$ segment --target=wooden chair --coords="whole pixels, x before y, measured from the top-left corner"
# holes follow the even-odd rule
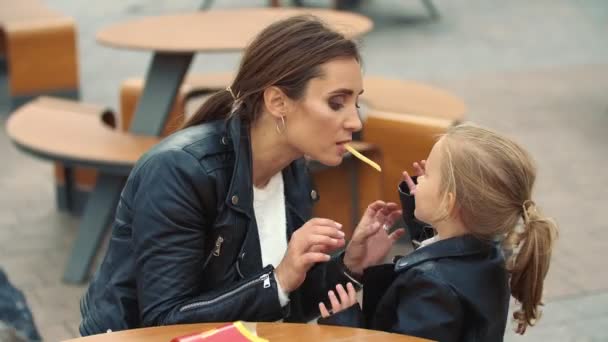
[[[73,98],[79,98],[79,80],[76,35],[76,27],[73,19],[50,9],[43,2],[36,0],[23,0],[19,1],[0,1],[0,73],[6,72],[8,76],[8,95],[10,108],[13,109],[42,94]],[[60,163],[55,163],[57,205],[59,209],[72,211],[79,193],[68,193],[72,188],[75,192],[77,183],[71,184],[72,179],[78,179],[78,186],[89,187],[91,171],[77,169],[69,170]]]
[[[362,137],[362,141],[373,144],[382,152],[383,172],[382,193],[386,201],[391,201],[399,203],[397,188],[402,178],[402,172],[405,170],[414,175],[413,162],[426,159],[438,137],[454,124],[454,120],[380,111],[371,111],[366,116]]]
[[[0,6],[0,56],[4,57],[9,80],[9,93],[12,109],[42,94],[78,98],[79,92],[79,81],[75,23],[73,19],[50,9],[41,2],[36,0],[23,0],[19,1],[1,1]]]

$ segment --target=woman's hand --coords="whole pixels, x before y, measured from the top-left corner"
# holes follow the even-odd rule
[[[389,234],[389,229],[401,215],[398,205],[394,203],[386,203],[382,201],[376,201],[368,206],[359,224],[355,230],[352,238],[346,249],[344,257],[344,265],[351,271],[357,274],[362,274],[365,268],[381,263],[391,249],[393,245],[399,238],[405,234],[405,229],[400,228]]]
[[[335,314],[346,309],[347,309],[353,305],[358,304],[356,296],[356,292],[353,285],[349,282],[346,287],[347,287],[347,292],[341,284],[336,285],[336,292],[338,293],[339,301],[332,289],[328,293],[329,299],[332,306],[331,314],[330,313],[323,302],[319,302],[319,309],[322,317],[325,318],[329,317],[332,314]]]
[[[407,171],[403,171],[402,176],[403,174],[403,179],[406,183],[409,189],[411,195],[414,195],[416,190],[416,185],[413,180],[410,176]],[[421,160],[420,163],[416,162],[413,163],[413,166],[418,177],[423,176],[425,173],[426,164],[426,160]]]
[[[287,250],[283,258],[275,270],[275,275],[283,290],[289,293],[298,288],[303,282],[309,269],[316,263],[329,261],[330,256],[323,251],[328,250],[334,250],[345,245],[344,234],[341,230],[342,225],[330,219],[314,218],[307,222],[293,233],[287,247]]]

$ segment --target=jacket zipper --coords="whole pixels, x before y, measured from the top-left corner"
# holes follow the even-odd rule
[[[223,294],[215,298],[210,300],[197,302],[186,305],[182,307],[179,311],[182,312],[192,309],[204,306],[213,304],[223,300],[239,292],[259,283],[263,282],[263,287],[268,288],[271,286],[268,272],[258,278],[250,281],[244,284],[233,290]]]
[[[222,236],[219,236],[216,241],[215,246],[215,248],[213,254],[215,256],[220,256],[221,250],[221,246],[224,240]]]

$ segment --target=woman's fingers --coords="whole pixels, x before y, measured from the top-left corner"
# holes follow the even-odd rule
[[[324,218],[313,218],[306,222],[307,225],[318,226],[325,226],[340,229],[342,228],[342,224],[339,223],[333,220]]]
[[[378,200],[368,205],[365,215],[373,216],[374,215],[380,210],[382,210],[385,206],[386,205],[384,201]]]
[[[389,239],[393,241],[391,242],[395,242],[398,240],[404,235],[405,235],[406,231],[404,228],[399,228],[394,231],[389,235]]]
[[[315,252],[333,250],[342,247],[345,243],[344,239],[345,235],[341,230],[332,227],[324,226],[310,226],[299,229],[294,232],[289,243],[298,254],[313,251]]]
[[[322,317],[325,318],[329,317],[330,315],[329,311],[328,311],[323,302],[320,302],[319,305],[319,309]]]
[[[396,210],[392,212],[391,212],[387,218],[386,220],[386,224],[390,227],[392,227],[395,223],[396,221],[402,217],[402,210]]]
[[[322,245],[329,247],[337,246],[342,244],[344,243],[344,239],[343,238],[337,239],[329,237],[325,235],[321,235],[313,234],[315,235],[311,235],[307,236],[307,243],[309,246]]]
[[[372,236],[377,233],[380,228],[381,230],[382,224],[382,223],[378,221],[376,221],[369,226],[364,228],[357,236],[358,241],[363,241],[367,240],[370,236]]]
[[[301,262],[307,266],[307,268],[309,268],[316,263],[326,262],[330,260],[330,255],[324,253],[316,252],[309,252],[304,254],[299,258],[301,258]]]
[[[323,235],[331,238],[338,239],[343,239],[345,235],[345,233],[341,230],[331,227],[327,226],[315,225],[305,231],[301,232],[305,234],[310,234]]]

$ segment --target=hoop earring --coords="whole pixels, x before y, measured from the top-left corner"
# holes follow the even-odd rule
[[[277,121],[276,126],[276,128],[278,133],[281,134],[286,130],[286,125],[285,121],[284,116],[281,116],[281,127]]]

